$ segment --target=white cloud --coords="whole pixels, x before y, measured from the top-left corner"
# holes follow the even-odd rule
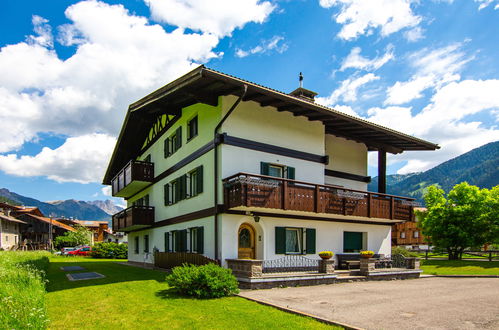
[[[499,80],[495,79],[488,80],[466,80],[458,82],[453,82],[437,90],[430,102],[420,113],[413,115],[410,107],[399,107],[373,108],[368,111],[368,120],[439,144],[443,148],[434,152],[406,152],[400,155],[391,156],[393,162],[407,161],[407,164],[398,171],[399,174],[426,170],[472,149],[490,142],[499,140],[499,129],[495,126],[485,125],[481,122],[467,120],[468,116],[480,113],[493,116],[494,112],[499,110]]]
[[[327,106],[331,106],[337,102],[341,100],[345,102],[352,102],[357,100],[357,94],[359,89],[370,82],[374,81],[380,78],[372,73],[369,73],[357,78],[352,78],[342,81],[340,87],[333,91],[330,96],[326,97],[320,97],[316,98],[316,102],[323,105]]]
[[[112,196],[112,187],[110,186],[106,186],[102,188],[101,187],[101,191],[104,196]]]
[[[70,23],[57,27],[58,34],[56,40],[63,45],[75,47],[75,52],[66,59],[59,58],[53,47],[54,37],[48,21],[40,16],[33,16],[34,34],[27,37],[25,41],[0,48],[0,154],[19,149],[25,142],[34,140],[42,132],[71,137],[85,136],[96,132],[113,136],[117,135],[128,104],[198,65],[218,56],[213,50],[218,45],[219,37],[211,33],[188,33],[182,28],[174,28],[170,33],[157,24],[150,24],[147,18],[131,14],[123,5],[110,5],[99,1],[90,0],[79,2],[66,8],[65,14]],[[263,21],[264,16],[244,15],[231,23],[221,22],[225,33],[229,33],[231,28],[240,27],[250,21]],[[268,8],[268,3],[256,4],[259,8]],[[95,167],[93,163],[82,160],[82,164]],[[99,161],[105,165],[108,160],[106,156]],[[224,17],[214,16],[212,20],[219,19],[224,21]],[[248,9],[250,4],[238,6]],[[9,159],[17,156],[9,154]],[[30,171],[22,171],[28,176]],[[98,183],[102,178],[94,178]]]
[[[236,1],[228,0],[213,0],[209,1],[201,0],[145,0],[146,4],[150,7],[152,18],[158,21],[177,26],[220,36],[224,36],[231,35],[232,31],[238,28],[242,28],[247,22],[263,23],[268,16],[276,7],[268,1],[252,0],[240,0]]]
[[[270,39],[262,41],[260,44],[246,51],[241,49],[240,48],[236,49],[236,53],[235,53],[237,57],[242,58],[251,55],[258,54],[262,54],[276,52],[280,54],[284,53],[288,49],[288,45],[282,41],[285,39],[281,36],[275,36]]]
[[[59,182],[75,182],[82,183],[97,182],[101,181],[106,169],[106,162],[110,157],[113,149],[116,142],[116,138],[103,134],[90,134],[77,137],[68,138],[65,143],[58,148],[54,149],[44,147],[41,152],[34,156],[17,156],[16,154],[0,155],[0,169],[9,175],[20,176],[45,176],[52,180]]]
[[[393,45],[388,45],[386,52],[383,56],[379,56],[372,59],[369,59],[360,55],[361,51],[361,47],[354,47],[349,54],[343,61],[341,66],[340,71],[343,71],[349,68],[352,68],[366,70],[376,70],[394,58],[393,49]]]
[[[478,8],[480,10],[481,10],[487,7],[491,4],[495,2],[499,2],[496,0],[475,0],[473,1],[480,4]],[[499,7],[499,4],[496,4],[494,8],[496,11]]]
[[[399,81],[387,89],[387,98],[384,104],[395,104],[397,105],[404,104],[418,98],[422,97],[422,92],[429,88],[439,88],[448,83],[454,81],[458,81],[460,77],[459,73],[466,63],[473,58],[468,56],[461,50],[463,43],[456,43],[445,47],[431,50],[426,48],[411,54],[406,60],[415,72],[410,80],[403,82]]]
[[[425,31],[419,26],[405,32],[404,35],[406,39],[410,42],[415,42],[424,38],[423,32]]]
[[[361,0],[319,0],[320,5],[325,8],[339,7],[339,12],[334,16],[337,23],[343,25],[337,36],[342,39],[349,40],[354,39],[361,35],[368,35],[372,34],[374,29],[381,28],[381,36],[387,36],[400,30],[406,28],[415,27],[420,23],[421,18],[412,12],[410,0],[371,0],[367,1]]]

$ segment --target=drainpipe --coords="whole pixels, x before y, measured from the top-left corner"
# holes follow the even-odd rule
[[[243,87],[243,91],[242,93],[215,128],[214,131],[214,144],[215,142],[214,151],[214,208],[215,212],[214,217],[215,241],[215,260],[218,260],[219,255],[218,250],[218,203],[218,149],[218,139],[217,135],[220,128],[226,120],[239,104],[247,93],[247,87],[246,83]]]

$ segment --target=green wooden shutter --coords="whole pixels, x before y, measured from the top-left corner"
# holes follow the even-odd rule
[[[343,238],[344,238],[343,246],[344,252],[357,252],[361,250],[362,248],[362,232],[344,232]]]
[[[202,225],[201,227],[197,227],[197,245],[196,249],[197,253],[202,254],[204,253],[204,228]]]
[[[197,194],[202,193],[203,191],[203,166],[199,166],[196,171],[197,173]]]
[[[187,175],[185,174],[179,178],[180,191],[179,200],[181,200],[186,199],[187,195]]]
[[[169,185],[168,183],[164,185],[164,205],[166,206],[170,205],[170,195],[169,197],[170,183]]]
[[[165,252],[170,252],[169,234],[169,232],[165,232],[164,237]]]
[[[261,175],[269,175],[269,163],[261,162]]]
[[[306,231],[306,254],[315,254],[316,252],[316,229],[311,228],[307,228]]]
[[[174,199],[173,203],[179,202],[181,199],[181,185],[180,178],[177,178],[175,181],[175,201]]]
[[[293,167],[289,167],[288,165],[287,170],[287,178],[290,179],[294,180],[295,178],[295,168]]]
[[[176,150],[180,149],[180,148],[182,145],[182,126],[181,126],[177,128],[176,133],[177,137],[176,142]]]
[[[172,252],[179,252],[179,238],[178,231],[176,230],[172,231],[171,230],[172,238]]]
[[[164,141],[164,158],[167,158],[169,155],[169,151],[170,139],[168,138],[167,137]]]
[[[187,230],[185,229],[180,231],[181,241],[181,252],[186,252],[188,251],[187,242]]]
[[[286,241],[286,228],[284,227],[275,227],[275,253],[278,254],[285,254],[286,250],[286,245],[285,247]]]

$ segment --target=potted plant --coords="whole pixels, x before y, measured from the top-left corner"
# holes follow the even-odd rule
[[[372,258],[374,256],[374,252],[369,250],[363,250],[365,251],[360,251],[360,254],[362,258]]]
[[[334,253],[330,251],[321,251],[320,253],[319,251],[319,256],[324,260],[325,260],[329,259],[333,257]]]

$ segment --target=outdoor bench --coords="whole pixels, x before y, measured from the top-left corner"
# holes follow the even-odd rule
[[[352,269],[356,269],[360,268],[360,258],[361,258],[360,254],[337,254],[338,262],[338,269],[348,269],[348,270]],[[380,254],[376,254],[372,257],[375,259],[379,259],[381,256]]]

